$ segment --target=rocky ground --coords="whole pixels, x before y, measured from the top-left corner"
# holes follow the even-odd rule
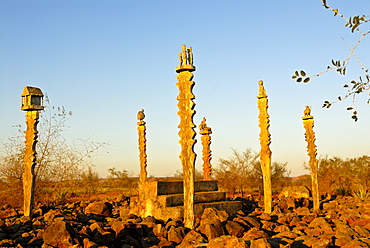
[[[364,199],[348,197],[334,197],[322,201],[322,209],[318,212],[313,212],[307,199],[280,198],[274,200],[274,211],[270,214],[262,213],[261,203],[245,200],[243,209],[233,216],[228,216],[225,212],[210,208],[205,210],[202,216],[197,216],[194,230],[185,229],[181,220],[159,220],[152,217],[141,218],[134,215],[127,215],[127,199],[120,197],[113,201],[89,202],[78,202],[57,206],[46,206],[40,205],[35,208],[35,213],[32,219],[22,216],[22,212],[7,205],[3,206],[0,210],[0,247],[84,247],[88,248],[103,247],[121,248],[176,247],[208,247],[212,248],[231,247],[370,247],[370,199]]]

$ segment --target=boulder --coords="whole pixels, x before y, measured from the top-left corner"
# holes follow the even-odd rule
[[[178,244],[180,244],[185,236],[185,230],[183,226],[176,227],[172,225],[168,231],[167,236],[168,234],[167,239],[169,241],[174,242]]]
[[[202,221],[209,220],[214,220],[216,219],[221,221],[222,222],[227,220],[229,216],[227,213],[228,212],[218,210],[214,208],[206,208],[203,213],[202,216]]]
[[[43,236],[44,242],[43,248],[49,247],[53,247],[66,248],[78,244],[78,240],[75,232],[71,226],[67,223],[64,221],[58,221],[48,226],[50,227],[46,228]]]
[[[176,247],[178,248],[184,248],[193,247],[197,247],[206,242],[202,235],[194,230],[189,231],[184,238],[179,246]]]
[[[239,238],[241,238],[246,231],[241,225],[236,222],[232,221],[227,221],[226,225],[225,226],[226,230],[230,235],[235,236]]]
[[[210,248],[248,248],[247,244],[241,239],[238,238],[234,236],[224,236],[226,235],[213,239],[209,242],[207,247]]]
[[[202,221],[201,225],[197,228],[197,232],[198,231],[207,237],[208,241],[209,241],[220,236],[225,235],[225,233],[224,228],[219,219],[214,219],[216,220],[202,220]]]
[[[242,238],[243,240],[248,241],[261,238],[268,238],[268,234],[263,231],[256,228],[253,228],[246,232]]]
[[[85,209],[85,214],[92,214],[100,216],[108,217],[112,216],[112,211],[113,205],[108,202],[92,202],[94,203],[90,203]]]
[[[268,242],[266,238],[261,238],[259,239],[251,240],[251,243],[250,248],[270,248],[271,246]]]

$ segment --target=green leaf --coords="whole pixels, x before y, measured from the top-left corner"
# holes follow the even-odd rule
[[[305,78],[303,82],[306,83],[307,83],[311,80],[310,79],[308,76],[307,78]]]
[[[305,71],[301,70],[300,72],[302,76],[306,76],[306,75]]]

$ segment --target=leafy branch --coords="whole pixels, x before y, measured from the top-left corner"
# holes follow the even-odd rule
[[[347,93],[343,97],[339,95],[338,100],[334,101],[324,101],[323,108],[330,108],[333,104],[344,100],[351,97],[352,99],[352,106],[348,107],[347,106],[347,110],[352,111],[352,119],[358,121],[357,112],[354,108],[355,99],[357,95],[369,90],[370,88],[370,80],[369,69],[365,68],[357,56],[355,51],[364,38],[370,33],[370,31],[365,32],[360,29],[361,25],[362,25],[370,21],[370,15],[359,15],[348,18],[341,14],[338,9],[335,9],[328,5],[326,0],[321,0],[325,8],[331,10],[334,14],[334,16],[338,16],[344,19],[347,23],[343,26],[350,28],[352,33],[357,32],[361,35],[360,36],[355,45],[351,47],[344,41],[349,51],[348,56],[343,60],[336,60],[332,59],[331,65],[327,66],[326,70],[313,75],[308,75],[304,70],[296,71],[292,77],[297,83],[308,83],[313,77],[317,77],[321,75],[330,71],[334,70],[341,75],[346,75],[347,67],[351,58],[354,57],[364,73],[364,76],[359,76],[359,80],[351,80],[350,84],[346,84],[342,87],[347,88]],[[367,103],[370,103],[370,97],[367,101]]]

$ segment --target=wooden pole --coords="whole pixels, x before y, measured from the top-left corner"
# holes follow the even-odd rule
[[[146,130],[145,121],[143,120],[145,117],[144,113],[144,109],[143,108],[140,112],[139,110],[137,117],[139,121],[137,124],[138,126],[138,137],[139,135],[138,142],[139,154],[140,166],[140,170],[139,181],[142,182],[147,181],[147,169],[146,171],[147,165],[146,142]]]
[[[24,216],[32,217],[32,211],[34,196],[35,179],[34,168],[36,164],[36,146],[38,134],[37,127],[39,116],[39,111],[35,110],[26,112],[26,122],[27,128],[25,132],[25,143],[26,147],[24,161],[23,187],[24,193]]]
[[[208,181],[206,180],[211,180],[212,168],[212,166],[210,162],[211,160],[211,151],[210,146],[211,142],[211,138],[210,134],[212,134],[212,132],[211,128],[207,126],[206,121],[206,120],[203,116],[203,120],[199,126],[199,134],[201,134],[201,139],[203,150],[202,149],[202,154],[203,166],[202,164],[203,170],[203,180]]]
[[[265,89],[263,85],[263,81],[259,81],[259,94],[257,98],[259,112],[258,119],[259,117],[260,137],[260,143],[261,147],[260,154],[260,162],[263,175],[264,197],[264,208],[266,213],[271,213],[272,209],[272,199],[271,176],[271,157],[272,153],[269,146],[271,142],[269,130],[270,123],[269,125],[268,105],[268,101]]]
[[[195,163],[196,155],[193,149],[196,141],[194,138],[196,134],[194,128],[193,117],[195,113],[195,104],[192,100],[196,98],[192,92],[195,82],[191,81],[193,77],[192,71],[196,71],[193,65],[193,56],[191,47],[186,49],[185,45],[182,45],[182,53],[179,54],[180,66],[176,67],[176,72],[179,73],[177,77],[177,86],[179,89],[179,93],[177,100],[179,101],[177,105],[179,110],[178,114],[180,118],[180,122],[179,126],[180,130],[178,134],[180,138],[179,142],[181,146],[181,152],[179,157],[182,164],[184,180],[184,226],[191,229],[194,229],[194,192],[195,170]]]
[[[313,207],[315,211],[320,209],[320,204],[319,200],[318,177],[318,162],[316,158],[317,152],[315,141],[316,140],[314,130],[313,132],[314,122],[314,118],[311,114],[311,107],[307,106],[306,107],[304,111],[304,116],[302,117],[303,121],[303,124],[306,131],[305,134],[305,139],[307,143],[307,150],[309,157],[309,162],[311,173],[312,190],[313,202]]]

